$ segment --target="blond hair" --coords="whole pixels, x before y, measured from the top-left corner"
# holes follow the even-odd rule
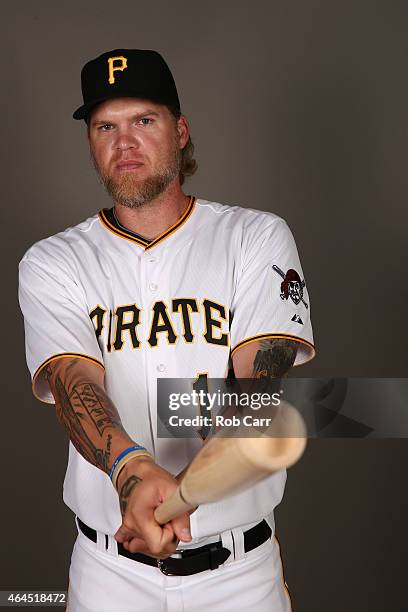
[[[194,157],[194,145],[192,141],[190,135],[189,138],[181,153],[181,165],[179,175],[180,184],[182,185],[187,177],[194,175],[198,168],[198,164]],[[167,106],[168,109],[175,120],[175,123],[179,119],[181,115],[181,111],[175,107]]]

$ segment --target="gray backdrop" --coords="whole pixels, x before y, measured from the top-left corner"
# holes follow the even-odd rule
[[[55,3],[48,0],[40,3],[20,2],[2,9],[1,62],[1,145],[3,237],[3,411],[1,443],[2,489],[1,520],[1,589],[64,589],[67,585],[67,569],[75,532],[71,513],[62,503],[62,483],[67,457],[67,437],[56,420],[53,408],[33,399],[25,363],[23,329],[17,301],[17,264],[30,244],[80,221],[109,203],[91,169],[83,125],[70,119],[72,112],[80,103],[80,69],[86,60],[115,47],[155,48],[163,53],[174,72],[184,112],[190,118],[200,171],[187,185],[187,192],[209,199],[272,211],[286,219],[295,234],[311,298],[317,357],[297,375],[406,377],[406,272],[407,181],[406,160],[408,94],[406,76],[408,5],[404,2],[343,1],[321,0],[205,2],[81,2]],[[295,611],[324,612],[406,610],[402,589],[407,543],[405,523],[407,442],[400,440],[314,440],[300,463],[290,470],[285,499],[277,511],[277,532]]]

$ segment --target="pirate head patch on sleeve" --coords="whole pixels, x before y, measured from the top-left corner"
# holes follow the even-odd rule
[[[271,267],[280,275],[283,280],[281,284],[281,291],[280,296],[282,300],[287,300],[289,297],[297,306],[301,301],[307,309],[308,305],[303,298],[303,290],[305,286],[305,281],[301,279],[298,273],[293,269],[289,269],[285,274],[278,266],[274,265]]]

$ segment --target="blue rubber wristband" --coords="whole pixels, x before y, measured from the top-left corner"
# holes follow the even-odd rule
[[[140,445],[135,445],[124,450],[117,458],[113,464],[109,474],[109,477],[112,481],[112,477],[115,471],[116,466],[118,465],[119,461],[132,451],[141,450],[148,452],[146,448]]]

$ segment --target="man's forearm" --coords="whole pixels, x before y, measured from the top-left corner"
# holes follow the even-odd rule
[[[276,338],[259,340],[259,345],[254,359],[252,377],[259,379],[264,377],[279,378],[286,376],[293,365],[295,361],[298,348],[298,344],[292,340]]]
[[[68,430],[71,441],[80,454],[91,463],[107,473],[111,470],[112,465],[120,454],[135,443],[125,431],[117,410],[105,391],[103,369],[85,360],[62,357],[43,368],[43,375],[49,384],[55,400],[58,419]],[[187,537],[181,529],[190,527],[188,516],[173,523],[171,529],[161,530],[153,518],[152,508],[157,506],[161,500],[173,493],[177,484],[172,475],[155,463],[151,456],[138,455],[124,464],[117,475],[116,486],[119,497],[119,506],[123,519],[120,527],[114,537],[132,552],[137,550],[155,557],[166,558],[175,552],[179,538],[188,541],[192,538]],[[139,490],[137,495],[134,490],[137,486]]]
[[[79,453],[88,461],[108,474],[113,463],[119,454],[134,443],[123,427],[117,409],[106,393],[102,382],[96,379],[92,372],[83,367],[83,359],[60,359],[48,365],[43,370],[43,375],[49,384],[54,396],[57,416],[59,420],[68,431],[71,441]]]

